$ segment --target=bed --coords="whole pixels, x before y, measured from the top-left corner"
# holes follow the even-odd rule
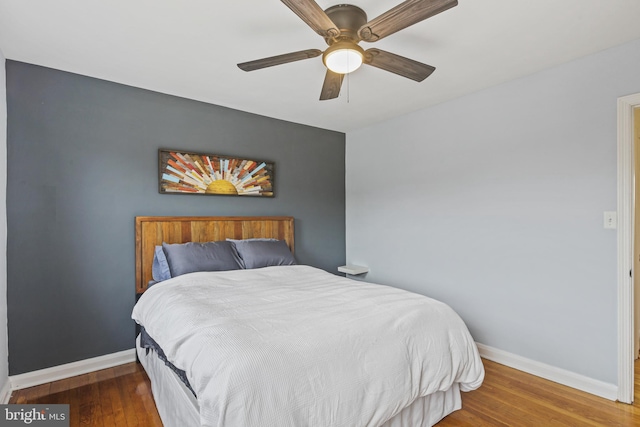
[[[282,262],[286,254],[261,266],[251,251],[256,248],[284,250],[294,257],[294,220],[290,217],[136,217],[136,293],[140,296],[132,315],[154,344],[151,349],[137,337],[137,354],[150,379],[156,405],[165,426],[244,427],[312,427],[428,427],[462,406],[460,392],[480,387],[485,373],[475,344],[459,316],[445,304],[423,296],[390,287],[351,280],[308,266]],[[242,267],[219,271],[190,271],[149,286],[153,281],[154,253],[162,246],[175,265],[172,249],[198,242],[224,242],[231,240]]]

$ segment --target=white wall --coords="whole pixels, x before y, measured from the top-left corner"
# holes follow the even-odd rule
[[[8,380],[8,354],[7,331],[7,258],[6,248],[7,236],[6,203],[7,165],[7,118],[5,57],[0,49],[0,403],[2,403],[3,395],[8,389],[9,385]]]
[[[603,211],[616,211],[616,98],[640,91],[640,39],[630,43],[440,105],[347,134],[347,262],[371,267],[366,280],[405,288],[445,301],[463,317],[477,342],[609,383],[617,384],[616,231],[603,229]]]

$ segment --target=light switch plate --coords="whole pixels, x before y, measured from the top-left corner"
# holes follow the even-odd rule
[[[617,227],[617,212],[613,211],[605,211],[604,214],[604,228],[607,229],[616,229]]]

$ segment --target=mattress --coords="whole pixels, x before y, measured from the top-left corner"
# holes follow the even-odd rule
[[[461,318],[447,305],[429,298],[394,288],[350,280],[307,266],[288,266],[235,271],[190,273],[155,285],[142,296],[133,311],[133,317],[161,347],[168,360],[186,375],[197,396],[196,407],[191,401],[189,415],[181,412],[179,417],[199,415],[199,425],[209,427],[274,427],[333,426],[402,427],[429,426],[460,406],[459,391],[475,390],[482,382],[484,371],[476,346]],[[148,368],[161,416],[165,413],[170,424],[172,409],[181,402],[177,396],[180,387],[160,387],[162,377],[177,378],[161,361],[160,369]],[[169,408],[160,410],[166,399]]]
[[[199,405],[194,395],[180,379],[152,350],[148,352],[144,348],[140,347],[138,338],[137,352],[140,362],[150,378],[153,396],[160,416],[165,427],[200,427]],[[437,392],[425,397],[419,398],[410,405],[380,427],[431,427],[447,415],[461,408],[461,397],[458,385],[454,384],[449,390]],[[309,424],[309,427],[320,427]]]

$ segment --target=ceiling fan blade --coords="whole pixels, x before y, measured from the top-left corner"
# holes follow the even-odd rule
[[[340,31],[338,30],[333,22],[319,5],[313,0],[280,0],[295,13],[308,25],[317,33],[321,36],[327,38],[333,38],[340,35]]]
[[[388,52],[377,49],[368,49],[365,53],[365,58],[364,63],[399,75],[419,82],[422,81],[435,71],[435,67],[404,57]]]
[[[320,100],[325,100],[337,98],[339,94],[344,75],[333,72],[327,69],[320,97]]]
[[[268,67],[287,63],[311,58],[316,57],[322,54],[322,51],[317,49],[311,49],[307,50],[295,52],[269,57],[237,64],[239,68],[245,71],[251,71]]]
[[[407,0],[370,21],[358,30],[359,37],[363,40],[369,42],[374,42],[396,32],[444,11],[457,5],[458,0]]]

